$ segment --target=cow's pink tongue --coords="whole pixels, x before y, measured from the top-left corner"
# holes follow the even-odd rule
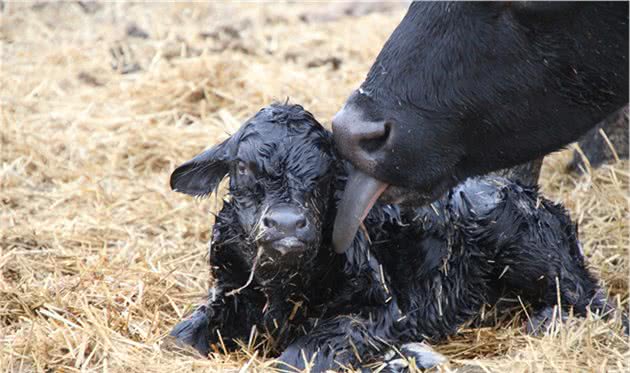
[[[374,204],[387,187],[387,184],[363,173],[355,169],[349,176],[341,202],[340,202],[334,224],[332,242],[334,248],[337,253],[342,253],[349,248],[353,240],[360,225]]]

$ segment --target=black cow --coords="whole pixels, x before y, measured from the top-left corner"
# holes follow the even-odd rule
[[[609,309],[596,280],[585,267],[577,233],[564,208],[539,196],[534,190],[495,176],[468,180],[429,207],[405,208],[395,205],[376,204],[367,217],[365,225],[344,255],[337,255],[331,247],[333,218],[346,180],[344,168],[334,151],[331,135],[301,106],[273,105],[260,111],[230,138],[177,168],[171,176],[171,188],[198,197],[212,193],[223,178],[229,174],[229,197],[216,217],[210,251],[210,268],[214,282],[207,302],[173,329],[172,335],[207,355],[210,345],[222,341],[230,350],[238,347],[236,340],[248,341],[253,326],[271,336],[281,363],[301,368],[310,360],[314,372],[346,366],[360,367],[374,361],[386,361],[387,372],[404,368],[400,359],[388,350],[395,346],[404,356],[414,358],[418,366],[427,367],[439,363],[443,358],[419,342],[440,340],[455,333],[462,324],[478,316],[484,304],[494,304],[506,293],[530,305],[531,328],[547,327],[559,298],[565,313],[570,309],[582,316],[590,309],[607,313]]]
[[[419,2],[411,4],[406,15],[385,44],[361,86],[349,98],[333,120],[333,131],[338,151],[359,170],[338,218],[334,244],[340,252],[345,249],[354,235],[358,222],[381,193],[384,201],[409,203],[419,205],[435,200],[447,190],[466,178],[513,166],[541,157],[577,139],[609,114],[628,103],[628,2]]]

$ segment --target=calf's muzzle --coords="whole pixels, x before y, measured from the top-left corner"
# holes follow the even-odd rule
[[[274,250],[278,252],[282,255],[301,252],[305,251],[308,245],[314,236],[313,231],[312,224],[309,224],[309,220],[301,209],[295,206],[287,205],[280,205],[268,209],[261,218],[261,225],[262,233],[258,241],[266,249]]]

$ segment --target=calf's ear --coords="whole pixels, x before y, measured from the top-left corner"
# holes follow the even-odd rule
[[[176,168],[170,178],[170,185],[172,190],[194,196],[205,196],[210,194],[215,191],[221,181],[229,171],[229,162],[227,149],[229,139],[224,142],[200,154]]]

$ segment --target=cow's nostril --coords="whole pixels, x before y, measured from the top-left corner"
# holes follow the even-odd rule
[[[301,229],[305,227],[307,223],[305,218],[304,217],[300,217],[296,223],[296,227],[299,229]]]
[[[382,148],[386,144],[389,137],[391,133],[391,125],[388,121],[379,126],[375,126],[368,132],[363,133],[361,138],[359,140],[359,145],[362,149],[368,153],[372,153]]]
[[[379,151],[383,151],[385,147],[389,147],[396,130],[394,123],[377,113],[366,113],[364,109],[352,104],[348,104],[335,115],[332,121],[333,135],[336,147],[344,158],[348,160],[357,168],[366,169],[373,166],[373,162],[376,157],[372,153]]]

